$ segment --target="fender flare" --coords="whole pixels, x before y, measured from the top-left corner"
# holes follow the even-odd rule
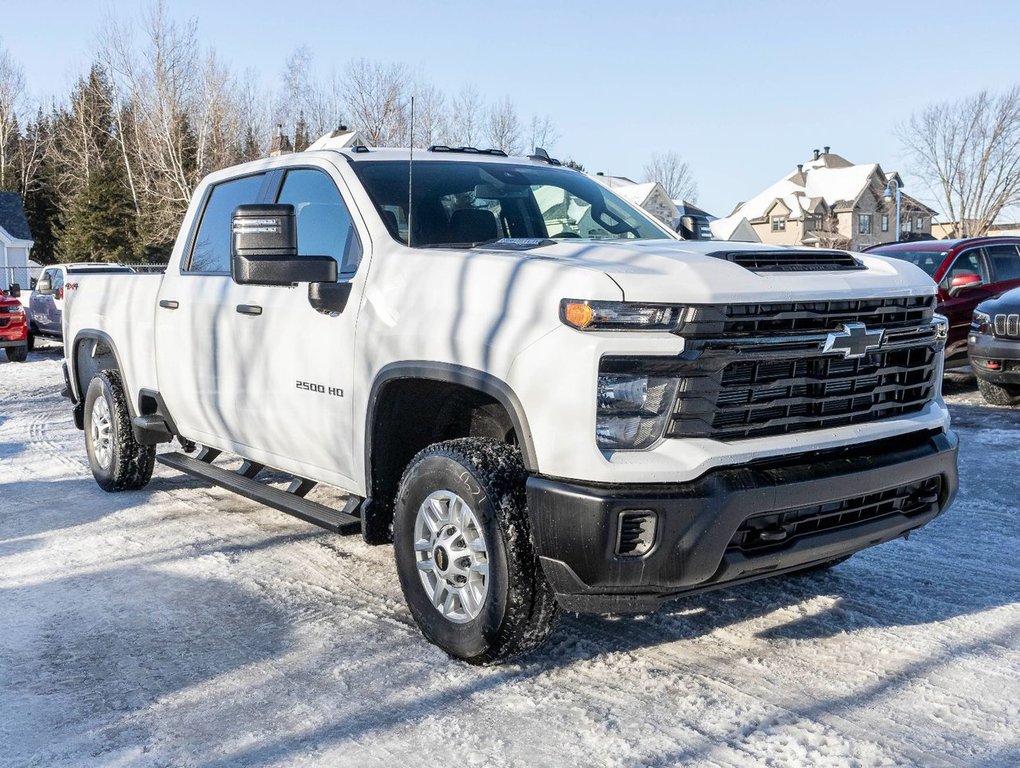
[[[72,390],[72,398],[75,403],[84,403],[85,393],[79,378],[78,361],[78,354],[80,346],[85,342],[90,340],[100,343],[109,348],[116,363],[116,367],[123,377],[124,369],[122,363],[122,359],[112,338],[106,332],[96,329],[81,329],[76,335],[70,348],[70,353],[67,357],[69,363],[70,383]],[[126,398],[130,415],[133,419],[138,415],[137,404],[133,402],[131,397]]]
[[[512,388],[494,375],[475,369],[460,365],[430,361],[404,361],[389,364],[381,369],[374,380],[368,402],[366,418],[365,451],[366,488],[372,489],[372,450],[373,428],[377,415],[377,409],[381,394],[388,383],[402,379],[424,379],[462,385],[476,390],[493,398],[504,408],[518,437],[525,467],[531,473],[538,472],[538,464],[532,435],[523,406]]]

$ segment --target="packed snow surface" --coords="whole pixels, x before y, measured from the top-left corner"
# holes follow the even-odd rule
[[[909,539],[866,551],[823,575],[775,579],[680,601],[658,614],[631,618],[565,617],[546,648],[520,662],[497,668],[474,668],[451,660],[422,639],[401,598],[390,549],[340,537],[158,466],[152,484],[141,492],[105,494],[94,483],[61,389],[60,347],[47,344],[22,364],[0,362],[0,765],[207,766],[267,765],[441,766],[904,765],[1020,765],[1020,411],[985,406],[969,380],[949,384],[949,398],[961,444],[962,491],[951,511]]]

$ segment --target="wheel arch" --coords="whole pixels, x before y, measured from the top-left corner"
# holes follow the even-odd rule
[[[381,525],[392,513],[390,503],[407,462],[420,450],[435,442],[458,437],[478,436],[503,437],[519,446],[525,468],[530,472],[537,472],[537,461],[532,436],[523,407],[513,390],[498,377],[469,367],[429,361],[405,361],[383,367],[373,382],[366,411],[364,452],[365,461],[366,495],[372,500],[365,508],[366,532],[376,521],[368,521],[369,516],[377,516]],[[366,540],[385,541],[385,536],[366,535]],[[400,439],[387,439],[391,435],[402,432]]]
[[[71,346],[71,353],[68,358],[70,366],[70,384],[76,391],[72,392],[75,403],[84,403],[85,396],[89,383],[96,374],[103,370],[113,369],[119,372],[123,382],[124,370],[122,359],[112,338],[106,332],[96,329],[82,329],[76,335]],[[126,399],[130,415],[137,416],[137,406],[129,395]],[[126,382],[124,382],[125,391],[129,391]]]

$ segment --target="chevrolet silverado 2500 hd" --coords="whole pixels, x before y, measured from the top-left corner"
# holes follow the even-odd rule
[[[829,250],[785,250],[761,245],[683,241],[588,177],[538,155],[511,159],[499,152],[438,147],[417,151],[357,148],[289,154],[213,173],[196,190],[164,276],[83,276],[67,303],[65,373],[95,479],[107,491],[143,488],[150,479],[157,444],[178,438],[183,450],[159,454],[161,462],[340,533],[360,532],[371,543],[393,542],[398,575],[410,610],[428,640],[472,663],[495,662],[537,647],[550,635],[559,610],[595,612],[647,611],[685,594],[833,564],[866,547],[904,536],[946,510],[957,489],[956,444],[940,389],[947,322],[935,313],[935,283],[905,261]],[[351,493],[342,511],[305,498],[317,482]],[[263,468],[294,476],[287,490],[258,480]],[[236,470],[215,461],[222,453],[244,460]]]

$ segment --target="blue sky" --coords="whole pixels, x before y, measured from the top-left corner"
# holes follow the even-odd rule
[[[520,0],[510,3],[381,1],[280,3],[257,0],[213,4],[196,0],[166,0],[169,11],[178,19],[196,18],[201,42],[213,45],[236,72],[253,67],[268,85],[276,85],[289,52],[307,44],[321,75],[355,57],[406,62],[449,93],[470,82],[493,101],[509,95],[523,115],[549,114],[561,134],[553,154],[578,160],[591,170],[639,178],[650,154],[675,149],[691,164],[700,188],[699,202],[714,214],[723,215],[826,145],[854,162],[880,162],[885,169],[904,172],[907,192],[928,199],[903,155],[894,127],[929,102],[963,97],[982,89],[1000,90],[1020,81],[1020,2],[859,2],[845,4],[788,2],[540,2]],[[127,18],[139,14],[138,2],[73,3],[38,0],[5,7],[0,39],[24,69],[32,96],[46,102],[61,95],[90,61],[101,20],[110,12]]]

